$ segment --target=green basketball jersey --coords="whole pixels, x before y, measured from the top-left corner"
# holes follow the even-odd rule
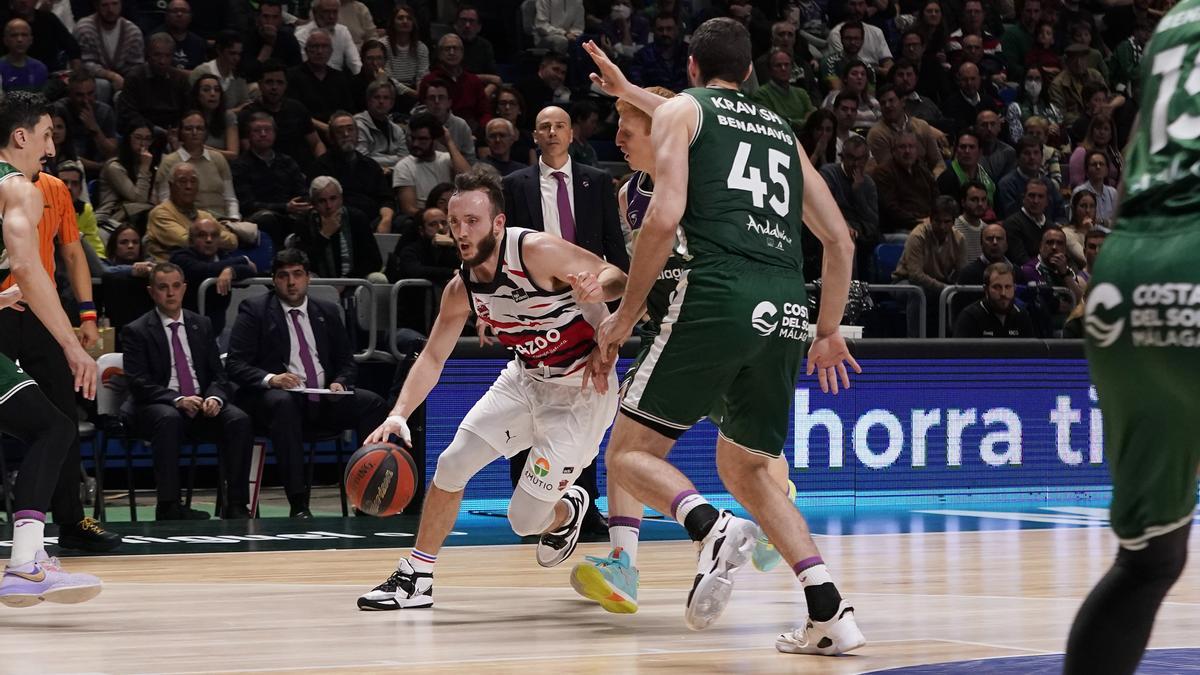
[[[1200,0],[1182,0],[1159,23],[1141,61],[1143,70],[1139,122],[1132,135],[1125,168],[1125,193],[1120,208],[1119,229],[1132,231],[1159,231],[1173,229],[1183,225],[1175,218],[1184,217],[1193,223],[1200,206],[1200,60]]]
[[[11,271],[11,267],[5,242],[2,235],[3,231],[3,226],[2,219],[0,219],[0,282],[6,280]],[[0,162],[0,183],[16,175],[21,175],[21,172],[11,165],[4,162]]]
[[[680,246],[689,267],[701,267],[724,262],[753,262],[801,275],[803,258],[801,248],[803,178],[795,137],[788,123],[776,113],[750,100],[738,91],[718,88],[691,88],[682,93],[694,101],[699,109],[699,125],[690,145],[687,206],[681,222]]]

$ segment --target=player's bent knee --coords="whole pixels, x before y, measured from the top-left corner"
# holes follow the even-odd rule
[[[501,456],[481,438],[472,432],[460,429],[451,443],[439,457],[432,483],[440,489],[449,492],[459,492],[464,490],[469,480],[485,466]]]
[[[507,516],[514,533],[520,536],[529,536],[541,534],[547,530],[553,524],[556,502],[540,501],[519,488],[515,491],[508,508]]]
[[[1125,548],[1120,549],[1117,558],[1117,564],[1135,573],[1144,579],[1173,583],[1181,576],[1187,561],[1188,527],[1183,527],[1150,540],[1144,548],[1136,551]]]

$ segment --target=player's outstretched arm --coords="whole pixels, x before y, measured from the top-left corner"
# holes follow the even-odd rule
[[[440,309],[425,347],[411,369],[395,404],[384,423],[368,436],[364,443],[387,442],[392,435],[396,435],[407,448],[411,443],[411,437],[408,431],[407,420],[414,410],[421,405],[438,381],[446,361],[453,352],[471,311],[462,277],[456,276],[447,285],[442,296]]]
[[[807,375],[816,372],[822,391],[837,393],[839,381],[844,389],[850,386],[846,363],[856,372],[862,371],[849,352],[838,327],[845,311],[848,295],[855,248],[849,234],[849,228],[823,178],[814,167],[801,146],[796,144],[804,177],[803,220],[821,242],[824,248],[822,271],[822,290],[814,340],[808,351]]]
[[[96,363],[82,348],[64,311],[54,286],[40,259],[36,225],[43,212],[42,193],[27,180],[10,180],[0,184],[0,198],[6,206],[2,215],[4,241],[10,260],[11,272],[26,302],[63,350],[74,379],[75,389],[89,399],[94,398],[96,382]]]
[[[522,254],[535,281],[544,282],[548,280],[556,287],[571,286],[576,302],[581,304],[610,302],[620,299],[625,289],[627,277],[619,268],[603,260],[591,252],[567,242],[559,237],[542,233],[528,235],[523,242]]]
[[[658,106],[664,103],[667,99],[630,83],[624,74],[594,41],[589,41],[582,46],[596,64],[599,72],[590,74],[589,78],[608,95],[623,99],[649,115],[653,115]]]

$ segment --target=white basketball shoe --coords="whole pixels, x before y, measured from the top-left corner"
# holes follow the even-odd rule
[[[757,525],[751,521],[735,516],[726,509],[720,516],[700,545],[697,573],[686,603],[685,620],[691,630],[701,630],[708,627],[720,616],[729,600],[733,587],[732,576],[750,561],[760,531]]]
[[[843,599],[833,617],[827,621],[815,621],[809,618],[803,627],[781,635],[777,638],[776,645],[777,650],[785,653],[826,655],[831,656],[849,652],[865,645],[866,641],[854,618],[854,609]]]

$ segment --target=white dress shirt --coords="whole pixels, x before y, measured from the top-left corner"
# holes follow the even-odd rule
[[[336,24],[331,28],[324,29],[332,36],[332,53],[327,66],[352,74],[357,75],[363,66],[358,49],[355,45],[349,29],[341,24]],[[314,20],[296,28],[294,34],[302,50],[309,36],[318,28]],[[307,62],[307,55],[303,58]]]
[[[558,179],[551,174],[559,171],[565,174],[565,180],[573,217],[576,212],[573,190],[573,161],[569,158],[562,168],[554,169],[549,167],[540,156],[538,161],[542,211],[544,224],[544,231],[562,237],[562,232],[559,218],[558,203]],[[578,222],[576,218],[576,236],[578,236]]]
[[[193,383],[196,389],[196,395],[202,395],[201,385],[194,364],[194,360],[187,334],[185,318],[182,311],[178,319],[172,319],[156,308],[156,312],[165,333],[170,363],[168,389],[176,392],[180,392],[180,386],[172,341],[172,332],[171,323],[179,322],[178,334],[187,362],[187,368],[191,374]],[[223,406],[223,400],[218,397],[211,396],[207,399],[215,399]],[[175,402],[185,397],[181,395],[176,397]]]
[[[296,375],[304,382],[306,387],[320,388],[325,386],[324,369],[317,353],[317,346],[308,311],[308,302],[307,298],[297,307],[291,307],[280,301],[288,331],[290,345],[288,367],[288,372]],[[300,310],[299,323],[304,333],[316,374],[317,381],[312,383],[307,382],[307,376],[301,356],[300,347],[291,313],[294,308]],[[264,383],[268,382],[273,375],[268,375]]]

